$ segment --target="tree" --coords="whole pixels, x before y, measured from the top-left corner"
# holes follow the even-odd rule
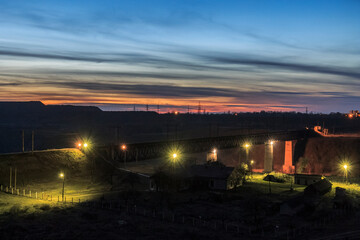
[[[228,180],[230,180],[229,181],[233,187],[237,187],[243,184],[246,180],[246,175],[248,174],[249,170],[248,164],[242,163],[238,166],[237,166],[231,174]]]

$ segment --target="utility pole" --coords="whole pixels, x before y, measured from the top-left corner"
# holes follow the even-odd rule
[[[149,105],[147,103],[146,107],[146,111],[150,110],[149,109]]]
[[[24,154],[24,130],[22,130],[22,151]]]
[[[10,165],[10,178],[9,183],[11,189],[12,187],[12,168]]]
[[[188,115],[190,112],[190,106],[188,104]]]
[[[34,130],[32,130],[32,155],[34,152]]]
[[[158,103],[157,108],[158,115],[160,112],[160,108]]]
[[[14,175],[14,187],[16,191],[17,176],[17,169],[15,166]]]

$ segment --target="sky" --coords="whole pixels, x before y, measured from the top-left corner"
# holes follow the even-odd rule
[[[294,111],[305,112],[306,107],[313,112],[346,112],[360,107],[360,0],[323,1],[269,0],[230,1],[176,0],[157,1],[153,0],[109,1],[40,1],[0,0],[0,101],[41,101],[46,104],[69,104],[98,106],[104,110],[137,110],[144,110],[147,104],[150,110],[157,110],[158,104],[162,112],[177,110],[196,112],[199,104],[208,112]]]

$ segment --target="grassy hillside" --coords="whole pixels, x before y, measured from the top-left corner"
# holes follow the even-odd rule
[[[91,193],[100,192],[109,188],[108,184],[103,181],[99,181],[99,176],[104,173],[99,170],[95,170],[96,184],[92,183],[92,173],[91,169],[92,163],[92,159],[77,149],[63,149],[57,150],[38,151],[33,153],[25,153],[0,155],[0,185],[9,186],[10,167],[12,167],[12,186],[14,186],[14,169],[17,169],[17,186],[21,194],[24,188],[27,193],[30,189],[34,194],[35,191],[39,192],[43,192],[47,195],[56,197],[61,194],[62,188],[62,180],[59,176],[60,172],[65,172],[65,193],[67,196],[80,197],[82,195],[88,195]]]
[[[0,182],[7,185],[9,184],[10,167],[12,167],[14,176],[14,168],[17,168],[17,186],[24,186],[31,183],[53,181],[59,177],[59,172],[64,171],[71,177],[75,177],[83,175],[88,175],[89,170],[88,161],[85,155],[79,149],[63,149],[61,150],[51,150],[34,152],[34,154],[30,153],[12,154],[0,155]]]

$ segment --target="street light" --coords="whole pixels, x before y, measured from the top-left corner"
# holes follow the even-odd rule
[[[346,164],[343,165],[344,170],[345,178],[346,183],[348,183],[348,165]]]
[[[213,161],[217,161],[217,150],[215,147],[212,152],[213,152]]]
[[[64,188],[65,178],[65,174],[61,172],[59,175],[59,177],[63,179],[62,195],[62,202],[64,202]]]
[[[246,151],[246,163],[249,164],[249,149],[251,145],[249,143],[245,143],[244,146],[244,147]]]
[[[86,143],[84,143],[84,147],[87,148],[88,146],[88,144]]]
[[[124,143],[121,147],[121,148],[124,153],[124,168],[126,168],[126,151],[127,147]]]
[[[251,160],[250,163],[251,179],[253,175],[253,166],[255,162],[253,161],[255,160]]]

